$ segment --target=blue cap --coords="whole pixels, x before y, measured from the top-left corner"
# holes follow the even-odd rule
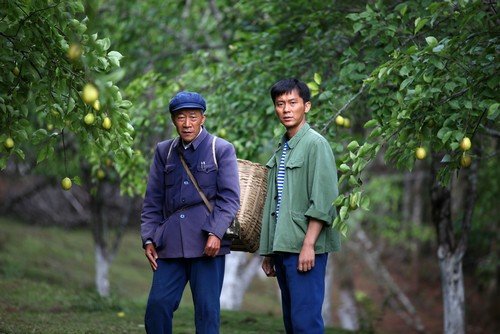
[[[182,91],[178,93],[170,100],[169,107],[170,112],[173,113],[179,110],[184,109],[201,109],[203,113],[206,109],[206,103],[203,97],[199,94],[195,92]]]

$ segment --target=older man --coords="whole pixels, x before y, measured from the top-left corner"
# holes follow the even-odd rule
[[[180,92],[170,100],[169,109],[179,137],[161,142],[157,145],[150,172],[141,218],[141,234],[146,256],[153,270],[153,280],[147,305],[145,318],[146,332],[151,333],[172,333],[173,312],[178,308],[185,287],[188,281],[192,292],[195,313],[196,333],[218,333],[220,324],[220,295],[224,276],[225,254],[229,254],[231,241],[224,238],[224,233],[234,218],[239,207],[239,182],[236,156],[233,145],[222,139],[214,137],[204,129],[206,102],[200,94],[193,92]],[[188,173],[187,168],[214,209],[209,210]],[[181,158],[187,163],[184,168]]]

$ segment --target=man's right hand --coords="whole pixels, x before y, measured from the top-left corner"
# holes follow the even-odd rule
[[[145,254],[148,260],[153,271],[155,271],[158,267],[158,265],[156,261],[158,257],[156,250],[153,243],[150,243],[145,246]]]
[[[273,258],[268,256],[266,256],[263,261],[262,264],[262,268],[265,273],[268,277],[272,277],[276,276],[276,275]]]

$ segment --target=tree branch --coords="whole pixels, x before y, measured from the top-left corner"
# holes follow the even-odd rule
[[[334,121],[336,117],[345,111],[351,104],[355,99],[363,93],[366,86],[366,85],[367,84],[363,83],[359,91],[348,100],[346,104],[340,108],[338,112],[334,114],[326,124],[320,132],[320,133],[324,134],[328,129]]]

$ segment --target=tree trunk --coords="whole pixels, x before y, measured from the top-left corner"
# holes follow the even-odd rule
[[[339,296],[340,300],[337,312],[341,328],[348,330],[359,330],[359,320],[358,307],[355,296],[355,289],[351,264],[352,262],[352,252],[346,247],[343,251],[343,256],[339,258],[338,267],[339,287]],[[348,242],[354,242],[353,240]]]
[[[98,294],[102,297],[109,297],[110,293],[109,271],[110,263],[109,259],[106,255],[106,251],[102,245],[96,244],[95,247],[95,258],[96,262],[95,266],[96,270],[95,277],[95,282]]]
[[[462,256],[456,252],[451,252],[444,246],[440,246],[438,250],[439,265],[441,274],[443,298],[444,314],[444,333],[449,334],[465,334],[465,321],[464,286],[462,266]]]
[[[457,243],[453,222],[451,211],[451,189],[443,186],[438,179],[437,175],[440,165],[439,158],[434,157],[432,164],[432,176],[433,184],[431,190],[431,199],[432,219],[437,231],[438,243],[438,255],[442,285],[444,313],[444,334],[463,334],[466,330],[464,283],[462,266],[462,262],[466,249],[477,192],[478,163],[474,162],[471,167],[465,180],[467,189],[465,192],[468,196],[464,210],[460,233],[460,238]]]
[[[244,295],[254,277],[258,271],[262,259],[257,255],[253,255],[249,256],[246,252],[233,252],[226,256],[225,273],[222,291],[220,299],[221,309],[230,310],[240,310],[242,304]]]

